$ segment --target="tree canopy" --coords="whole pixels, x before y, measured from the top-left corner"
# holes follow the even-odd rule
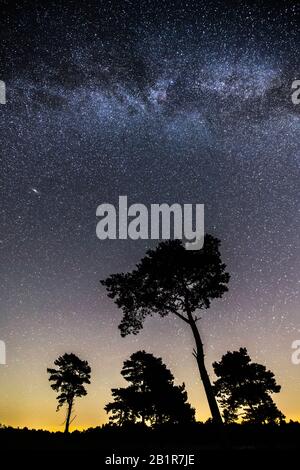
[[[113,402],[107,404],[105,408],[107,412],[112,414],[110,418],[110,422],[116,422],[120,425],[130,422],[134,423],[140,421],[144,423],[148,422],[151,424],[174,423],[185,423],[193,421],[195,411],[187,402],[187,394],[184,383],[180,386],[174,384],[174,377],[168,368],[163,364],[162,359],[144,351],[139,351],[131,355],[130,359],[125,361],[121,373],[125,380],[130,384],[125,388],[112,389]]]
[[[246,348],[240,348],[239,351],[228,352],[222,356],[222,361],[213,363],[214,372],[218,378],[214,383],[215,392],[223,410],[223,415],[226,423],[236,421],[240,415],[244,422],[262,423],[271,423],[283,421],[284,416],[278,409],[272,399],[271,394],[280,392],[281,387],[276,382],[274,374],[263,365],[252,362]]]
[[[204,248],[200,250],[186,250],[180,240],[169,240],[160,243],[155,250],[148,250],[144,258],[140,261],[132,272],[127,273],[113,274],[100,282],[106,287],[109,297],[114,299],[117,306],[123,310],[124,315],[120,325],[121,335],[125,336],[130,333],[137,334],[143,326],[143,322],[147,315],[157,314],[164,316],[172,313],[189,323],[188,312],[193,312],[197,309],[208,308],[212,299],[221,297],[228,289],[229,274],[225,270],[226,266],[221,261],[219,250],[220,241],[212,236],[207,234],[204,241]]]

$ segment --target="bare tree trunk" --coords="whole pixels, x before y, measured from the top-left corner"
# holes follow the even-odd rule
[[[66,419],[65,430],[64,432],[67,433],[65,434],[69,433],[69,429],[71,414],[72,413],[73,399],[72,401],[68,403],[68,407]]]
[[[223,424],[223,422],[218,406],[213,390],[208,373],[205,366],[203,345],[201,339],[200,334],[195,321],[191,313],[187,312],[188,314],[189,322],[192,330],[196,345],[196,349],[194,355],[197,361],[198,367],[205,391],[209,406],[213,422],[218,425]]]

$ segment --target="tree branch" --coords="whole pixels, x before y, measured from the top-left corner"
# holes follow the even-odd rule
[[[189,324],[190,323],[188,319],[183,315],[178,312],[174,312],[176,311],[172,312],[177,316],[184,321]]]

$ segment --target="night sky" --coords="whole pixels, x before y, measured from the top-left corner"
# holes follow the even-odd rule
[[[148,318],[140,335],[121,338],[117,327],[122,316],[98,281],[112,273],[131,270],[148,248],[157,246],[155,241],[99,240],[96,236],[96,207],[103,202],[117,204],[120,195],[127,195],[130,203],[205,203],[205,230],[221,239],[221,254],[231,275],[228,293],[203,313],[200,325],[208,366],[227,351],[246,346],[252,359],[267,365],[274,373],[283,390],[275,400],[288,419],[300,419],[300,366],[291,364],[292,342],[300,337],[299,308],[299,268],[300,264],[299,221],[300,107],[291,102],[292,81],[300,78],[300,6],[297,1],[265,2],[179,1],[131,1],[39,2],[1,0],[1,26],[0,79],[6,82],[7,105],[0,105],[1,178],[0,285],[0,338],[7,346],[7,366],[0,365],[0,423],[49,429],[61,429],[65,414],[56,412],[55,394],[49,386],[46,370],[61,353],[72,352],[89,361],[92,368],[92,380],[87,397],[77,400],[73,429],[99,425],[108,420],[103,408],[110,399],[110,388],[124,384],[119,373],[123,362],[134,350],[143,349],[161,357],[174,374],[177,383],[185,382],[190,402],[196,407],[198,420],[208,419],[209,412],[192,353],[193,341],[190,332],[178,318]]]

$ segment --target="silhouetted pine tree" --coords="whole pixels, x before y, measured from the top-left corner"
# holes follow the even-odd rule
[[[174,384],[174,378],[170,371],[162,362],[161,358],[157,358],[150,354],[143,351],[139,351],[131,355],[130,359],[125,361],[121,373],[125,379],[130,385],[126,388],[112,389],[112,394],[114,401],[106,405],[105,409],[108,413],[112,413],[110,420],[121,425],[128,422],[149,422],[150,424],[177,423],[187,423],[193,421],[195,412],[187,402],[187,395],[184,384],[178,386]]]
[[[59,393],[57,397],[58,402],[57,411],[65,404],[67,405],[67,412],[65,424],[65,433],[69,433],[70,420],[75,398],[87,395],[86,389],[83,384],[90,384],[90,379],[91,369],[87,361],[82,360],[72,353],[70,354],[65,353],[64,355],[59,357],[54,363],[57,369],[47,368],[47,372],[50,374],[49,381],[54,383],[51,384],[52,389]]]
[[[216,395],[223,410],[223,416],[226,423],[236,421],[240,415],[243,421],[260,424],[267,423],[277,423],[283,421],[285,417],[278,409],[270,394],[277,393],[282,389],[276,382],[274,374],[263,365],[252,362],[246,348],[240,348],[239,351],[227,352],[222,358],[220,362],[215,362],[213,366],[215,373],[218,378],[214,383]]]

